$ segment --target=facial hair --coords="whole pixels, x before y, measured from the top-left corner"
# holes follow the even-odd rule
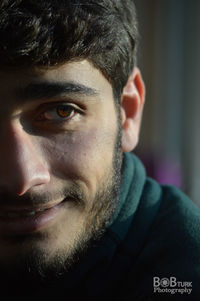
[[[100,240],[102,236],[105,232],[113,216],[118,203],[118,198],[120,186],[121,178],[122,152],[121,149],[121,128],[119,128],[116,139],[113,155],[112,169],[110,171],[99,187],[93,200],[85,218],[85,223],[81,233],[77,235],[72,244],[61,250],[59,250],[50,259],[45,251],[38,250],[34,248],[34,243],[28,254],[22,254],[18,257],[16,262],[9,267],[1,262],[0,266],[1,272],[4,276],[2,287],[10,287],[10,283],[14,283],[19,292],[25,287],[34,287],[33,282],[44,283],[55,278],[59,278],[64,274],[69,272],[84,257],[88,249],[95,243]],[[64,191],[65,197],[73,198],[77,206],[85,206],[89,203],[80,187],[75,184],[68,188]],[[29,239],[31,244],[41,233],[37,233],[30,238],[23,236],[17,238],[17,243],[22,244]],[[31,195],[32,201],[38,201],[38,197]],[[48,202],[48,197],[44,197],[43,202]]]

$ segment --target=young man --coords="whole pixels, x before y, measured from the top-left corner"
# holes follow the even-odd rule
[[[199,297],[200,263],[200,211],[188,198],[175,187],[159,186],[154,180],[146,178],[143,165],[135,156],[129,153],[137,145],[145,95],[145,89],[140,72],[135,65],[135,56],[137,41],[137,28],[134,4],[132,0],[36,0],[2,0],[0,6],[0,100],[1,104],[0,129],[1,148],[0,165],[0,246],[1,294],[18,297],[61,297],[77,299],[94,300],[120,297],[124,300],[166,300],[173,295],[178,301],[187,298],[192,301]]]

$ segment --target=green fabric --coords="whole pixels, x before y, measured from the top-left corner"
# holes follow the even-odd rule
[[[89,299],[94,300],[102,300],[110,297],[110,299],[120,298],[123,300],[166,300],[172,295],[159,295],[153,294],[153,277],[158,276],[161,278],[170,277],[176,277],[178,281],[193,281],[193,295],[189,296],[190,300],[200,296],[199,282],[200,278],[200,211],[188,197],[175,187],[171,186],[161,186],[153,180],[146,177],[143,165],[137,157],[127,152],[124,156],[122,181],[119,204],[112,224],[97,247],[89,254],[90,269],[84,279],[83,284],[85,292]],[[177,300],[184,300],[187,295],[176,294],[173,298]]]
[[[97,267],[97,278],[91,273],[93,281],[87,286],[87,292],[94,297],[101,296],[102,291],[106,292],[102,295],[112,298],[120,297],[124,300],[167,300],[173,296],[168,294],[161,295],[157,294],[153,294],[153,277],[157,276],[161,278],[177,277],[177,281],[188,281],[193,283],[193,290],[191,295],[186,295],[177,294],[172,297],[177,300],[183,300],[185,299],[196,300],[200,298],[200,288],[199,288],[200,276],[200,210],[185,194],[175,187],[171,186],[161,186],[153,180],[146,177],[142,163],[133,154],[125,154],[124,159],[122,185],[121,189],[119,207],[115,220],[109,229],[105,237],[110,239],[110,244],[108,244],[105,253],[112,249],[106,268],[101,265],[101,271],[104,270],[100,277],[99,269]],[[93,296],[91,292],[95,292]]]
[[[146,175],[144,167],[141,163],[136,157],[129,153],[125,153],[123,159],[121,187],[119,198],[119,203],[117,208],[112,222],[112,226],[110,228],[120,239],[124,239],[125,236],[139,203],[140,197],[142,193],[144,184],[146,179]]]
[[[186,295],[177,294],[172,297],[177,300],[189,299],[190,300],[200,300],[200,289],[199,285],[200,281],[200,210],[187,196],[174,186],[161,186],[153,180],[147,178],[143,187],[142,195],[139,194],[135,195],[135,190],[129,190],[129,199],[140,198],[137,210],[134,214],[134,218],[128,233],[124,240],[119,253],[128,254],[129,259],[126,263],[127,269],[125,269],[125,260],[123,261],[124,275],[124,281],[119,281],[122,288],[121,291],[122,296],[131,296],[132,300],[167,300],[173,295],[169,294],[153,294],[153,277],[157,276],[163,278],[176,277],[178,281],[185,281],[192,282],[192,295]],[[137,157],[130,155],[125,155],[129,162],[133,161],[136,166],[141,164]],[[132,178],[132,182],[138,181],[140,184],[141,174],[138,174],[138,179]],[[130,163],[126,164],[129,170]],[[127,174],[127,168],[123,171]],[[120,265],[115,262],[115,266]],[[121,280],[123,278],[121,273]]]

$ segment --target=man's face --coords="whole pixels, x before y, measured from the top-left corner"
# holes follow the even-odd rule
[[[121,157],[119,124],[111,86],[105,77],[87,61],[66,63],[62,66],[46,70],[31,70],[0,72],[0,102],[1,106],[0,121],[0,264],[6,270],[24,262],[41,266],[38,268],[51,268],[59,263],[66,264],[66,260],[73,259],[73,254],[84,248],[89,240],[100,233],[111,217],[117,200],[120,178]]]

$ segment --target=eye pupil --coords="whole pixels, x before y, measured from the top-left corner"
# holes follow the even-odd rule
[[[72,110],[68,107],[66,106],[59,106],[57,109],[57,113],[59,116],[64,118],[69,116],[70,115]]]

